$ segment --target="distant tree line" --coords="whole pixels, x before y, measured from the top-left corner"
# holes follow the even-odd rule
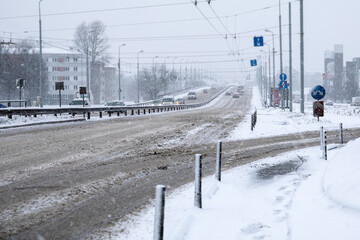
[[[25,86],[22,99],[30,101],[35,99],[40,94],[39,63],[40,55],[35,49],[33,42],[27,40],[23,40],[12,44],[0,44],[0,99],[12,100],[19,99],[19,91],[16,86],[16,79],[21,78],[25,79]],[[42,88],[47,90],[47,71],[46,66],[43,62],[43,77]]]

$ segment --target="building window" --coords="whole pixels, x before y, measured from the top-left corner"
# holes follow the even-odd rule
[[[56,58],[52,58],[52,62],[58,62],[58,59]]]
[[[78,76],[74,76],[73,78],[74,80],[78,80]]]
[[[69,85],[65,85],[64,89],[67,90],[69,90],[69,88],[70,90]]]
[[[78,58],[74,57],[73,60],[74,62],[78,62]]]
[[[74,67],[74,71],[78,71],[78,67]]]
[[[66,57],[65,60],[65,62],[70,62],[70,58],[68,57]]]
[[[78,86],[76,85],[74,85],[73,88],[74,90],[78,90]]]

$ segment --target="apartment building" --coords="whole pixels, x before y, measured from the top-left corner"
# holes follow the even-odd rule
[[[56,105],[59,103],[59,91],[55,89],[55,82],[64,82],[64,89],[61,93],[62,104],[67,104],[75,98],[79,96],[79,91],[80,87],[86,87],[86,59],[84,55],[80,53],[58,49],[47,48],[43,48],[43,60],[46,65],[48,72],[47,84],[48,88],[45,97],[43,100],[43,104]]]

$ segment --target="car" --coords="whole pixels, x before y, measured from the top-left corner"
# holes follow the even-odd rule
[[[233,96],[231,97],[235,98],[239,98],[240,97],[239,93],[233,93]]]
[[[226,91],[225,95],[227,96],[231,96],[233,94],[229,91]]]
[[[105,106],[125,106],[124,102],[123,101],[115,100],[116,101],[111,101],[106,103]]]
[[[175,102],[177,105],[181,104],[185,104],[185,100],[183,98],[179,98],[175,100],[177,101]]]
[[[157,100],[153,100],[151,104],[151,106],[158,106],[162,105],[162,99],[155,99]]]
[[[203,89],[203,93],[208,93],[208,89]]]
[[[0,108],[6,108],[8,107],[0,103]]]
[[[187,96],[188,96],[188,100],[196,100],[197,96],[196,97],[196,92],[189,92]]]
[[[329,101],[324,103],[326,104],[324,105],[333,106],[333,102]]]
[[[85,105],[86,106],[90,106],[89,101],[86,97],[85,99],[80,98],[76,98],[78,99],[73,99],[72,102],[69,103],[69,105],[76,106],[81,106]]]
[[[173,96],[164,96],[162,99],[162,105],[171,105],[175,103],[174,98]]]
[[[211,85],[211,89],[214,89],[212,90],[216,89],[216,86],[215,85]]]

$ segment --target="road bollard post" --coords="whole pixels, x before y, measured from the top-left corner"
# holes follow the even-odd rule
[[[217,146],[216,164],[216,168],[215,179],[219,181],[221,181],[221,166],[222,150],[222,142],[220,141],[218,141]]]
[[[202,174],[202,165],[201,161],[202,159],[202,155],[200,154],[196,154],[195,165],[195,194],[194,203],[195,207],[202,208],[202,184],[201,180]]]
[[[154,240],[163,240],[164,228],[164,219],[165,199],[165,186],[161,185],[157,185],[156,188],[156,195],[155,212],[154,231]]]

